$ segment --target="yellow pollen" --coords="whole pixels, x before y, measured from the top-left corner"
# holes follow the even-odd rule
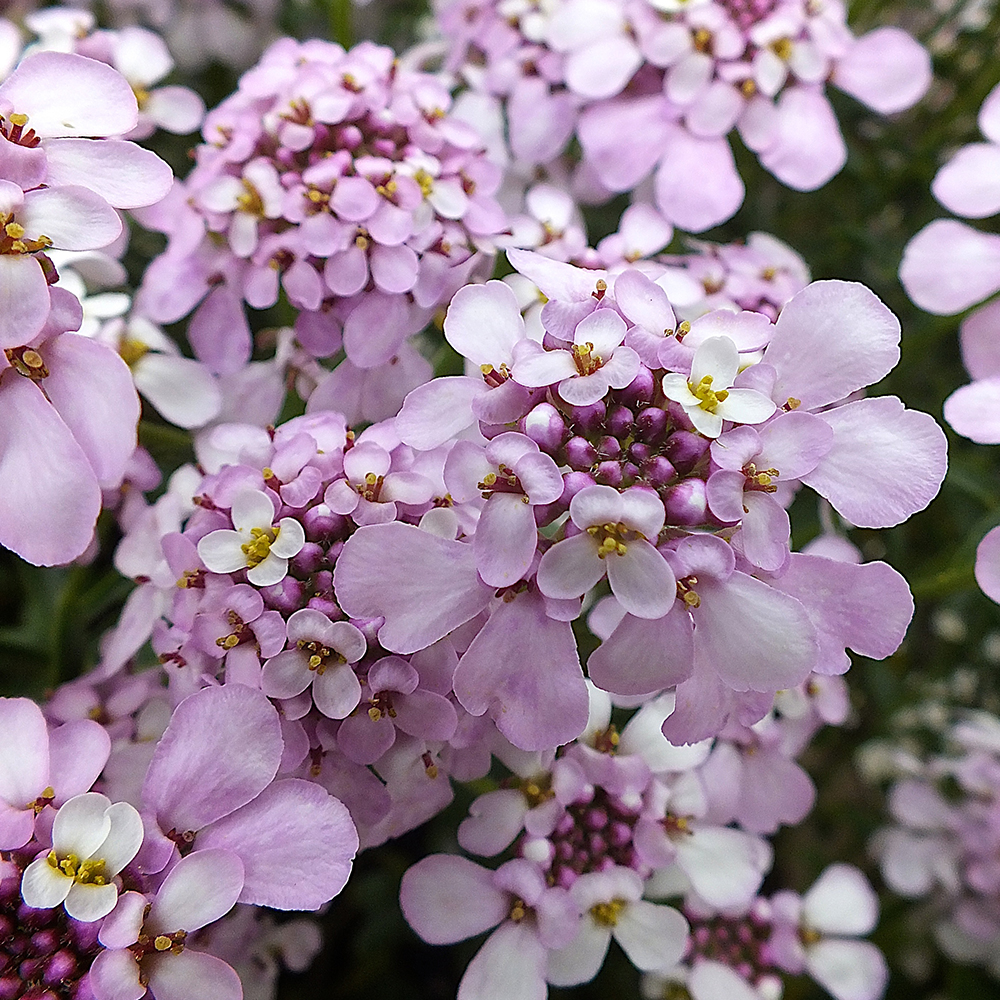
[[[744,96],[748,98],[752,97],[758,91],[754,80],[748,78],[743,81],[740,88]]]
[[[597,924],[607,927],[613,927],[617,925],[620,916],[627,906],[626,900],[617,898],[607,902],[598,903],[591,907],[589,911],[592,917]]]
[[[711,46],[712,36],[710,31],[705,28],[700,28],[695,31],[692,39],[695,49],[702,52],[707,52]]]
[[[421,168],[416,171],[413,178],[420,187],[423,197],[426,198],[433,192],[433,178],[428,172]]]
[[[822,938],[821,934],[813,928],[803,928],[798,932],[803,944],[809,945],[818,943]]]
[[[789,397],[784,405],[784,409],[789,411],[797,409],[801,404],[801,400],[794,397]]]
[[[262,199],[256,188],[247,180],[243,177],[242,182],[244,189],[242,193],[237,196],[237,203],[240,209],[252,215],[260,217],[264,217],[264,207]]]
[[[705,375],[697,385],[688,382],[689,389],[699,400],[699,407],[711,413],[715,413],[718,405],[728,397],[729,393],[725,390],[713,391],[711,387],[713,380],[712,375]]]
[[[272,479],[275,475],[273,471],[270,467],[264,467],[262,470],[262,476],[265,481]]]
[[[132,87],[133,91],[139,110],[143,109],[150,97],[149,91],[141,87]]]
[[[598,555],[601,560],[612,554],[623,556],[627,553],[626,539],[639,538],[643,537],[640,532],[631,530],[623,523],[596,525],[586,528],[587,532],[598,542]]]
[[[13,239],[18,240],[22,238],[25,234],[24,228],[19,224],[15,222],[10,222],[5,227],[6,234]]]
[[[685,336],[690,332],[691,326],[690,322],[684,321],[678,325],[676,332],[676,339],[681,342]]]
[[[279,534],[279,528],[275,527],[270,529],[254,528],[250,529],[251,541],[241,545],[242,552],[246,555],[248,568],[252,568],[258,565],[266,559],[270,553],[270,547]]]
[[[35,369],[40,369],[44,367],[44,362],[41,356],[38,352],[31,349],[27,349],[22,354],[21,359],[24,364],[30,368]]]
[[[307,193],[306,198],[315,204],[324,204],[329,202],[329,195],[315,188],[311,188]]]
[[[149,352],[149,347],[143,342],[133,338],[124,338],[119,345],[118,352],[127,365],[131,367],[142,358],[145,354]]]
[[[27,115],[16,113],[14,113],[7,116],[9,120],[13,125],[22,127],[26,125],[29,119]]]
[[[516,923],[524,919],[527,914],[527,907],[523,900],[516,899],[511,908],[509,915],[509,919]]]
[[[593,353],[595,347],[591,341],[581,345],[574,345],[570,350],[577,369],[581,375],[591,375],[602,367],[603,359],[598,355]]]
[[[383,185],[376,186],[376,192],[384,197],[391,199],[396,194],[398,187],[398,183],[393,179],[391,179]]]
[[[356,246],[363,251],[368,249],[369,241],[367,234],[359,232],[355,239]]]
[[[774,267],[769,266],[763,269],[760,276],[763,280],[770,281],[776,277],[777,272]]]
[[[791,57],[793,49],[792,43],[790,39],[786,37],[777,40],[771,43],[770,47],[777,56],[784,61],[788,61]]]
[[[215,643],[223,649],[230,650],[239,644],[240,640],[239,636],[234,633],[227,636],[218,638]]]
[[[105,859],[87,859],[82,861],[73,853],[60,860],[53,849],[46,857],[48,865],[63,875],[72,879],[77,883],[94,885],[99,886],[107,884],[108,876]]]
[[[163,935],[159,935],[154,940],[154,949],[161,952],[169,950],[173,946],[173,942],[169,936]]]

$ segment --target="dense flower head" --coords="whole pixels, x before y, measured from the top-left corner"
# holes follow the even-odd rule
[[[845,6],[838,2],[753,3],[591,0],[564,0],[546,5],[456,0],[439,3],[439,25],[451,44],[446,61],[481,98],[468,104],[482,115],[504,103],[513,165],[523,167],[553,161],[575,133],[582,147],[582,164],[575,183],[587,201],[634,188],[655,168],[655,204],[668,220],[690,231],[701,231],[726,219],[739,207],[745,192],[725,136],[735,128],[769,171],[800,191],[819,187],[840,170],[846,159],[846,148],[824,87],[828,81],[884,114],[910,107],[925,93],[931,78],[929,54],[901,29],[885,27],[856,38],[847,26]]]
[[[198,358],[222,373],[237,370],[250,356],[250,337],[241,302],[261,310],[277,302],[280,288],[297,311],[296,331],[300,344],[315,357],[329,357],[343,347],[353,369],[381,369],[474,272],[489,262],[490,237],[505,227],[505,217],[493,197],[500,171],[484,158],[476,130],[450,115],[451,94],[434,76],[400,68],[390,49],[364,42],[347,52],[333,43],[285,39],[272,45],[256,67],[244,75],[237,92],[208,114],[194,170],[158,211],[145,213],[143,220],[170,235],[169,247],[148,269],[139,298],[140,309],[153,320],[174,321],[202,302],[191,320],[190,337]]]

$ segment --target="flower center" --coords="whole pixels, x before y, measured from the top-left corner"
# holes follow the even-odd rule
[[[262,198],[256,187],[243,177],[241,181],[244,189],[237,197],[237,204],[241,210],[255,216],[260,217],[264,217],[264,206]]]
[[[481,366],[481,371],[485,382],[492,388],[498,387],[510,378],[510,371],[504,362],[498,370],[491,365],[485,364]]]
[[[335,666],[346,662],[345,657],[336,651],[325,646],[318,642],[309,640],[298,640],[296,646],[308,655],[308,669],[319,675],[323,674],[328,665],[332,664]]]
[[[677,596],[690,608],[696,608],[700,606],[700,597],[693,588],[698,582],[697,576],[692,575],[676,580]]]
[[[10,364],[19,374],[32,380],[38,382],[48,377],[49,373],[42,357],[36,349],[29,347],[19,347],[21,348],[6,349],[5,354]]]
[[[47,249],[53,245],[52,239],[44,235],[40,235],[37,239],[26,238],[26,232],[23,226],[13,220],[13,215],[6,215],[0,218],[0,223],[3,227],[3,234],[0,238],[0,253],[11,255],[22,255],[34,253]]]
[[[377,722],[385,716],[392,718],[396,718],[396,712],[392,704],[390,692],[383,691],[374,694],[370,701],[370,707],[368,710],[368,714],[372,721]]]
[[[265,528],[255,528],[250,529],[251,540],[241,545],[241,549],[246,556],[248,568],[253,568],[265,560],[270,553],[271,546],[276,539],[280,531],[279,527]]]
[[[41,141],[32,128],[25,131],[28,120],[28,116],[21,114],[13,113],[6,116],[0,115],[0,134],[8,141],[29,148],[37,147]]]
[[[48,865],[61,874],[72,879],[76,883],[100,886],[108,883],[108,876],[105,859],[87,859],[82,861],[74,854],[69,854],[61,860],[53,849],[48,855],[47,859]]]
[[[601,368],[604,362],[599,355],[593,354],[594,346],[591,342],[580,345],[574,345],[571,349],[572,356],[577,369],[582,376],[591,375]]]
[[[379,502],[380,495],[384,480],[384,477],[371,472],[365,475],[364,481],[355,487],[361,497],[371,502]]]
[[[616,926],[621,915],[628,905],[625,899],[616,898],[610,901],[597,903],[589,909],[589,913],[597,924],[607,927],[612,927]]]
[[[689,382],[688,386],[693,395],[699,400],[699,407],[711,413],[715,414],[718,404],[726,400],[729,394],[727,390],[712,390],[713,376],[706,375],[696,384]]]
[[[595,525],[585,529],[598,544],[598,555],[602,560],[613,553],[623,557],[627,551],[626,540],[644,537],[639,533],[630,529],[623,523],[614,524]]]
[[[525,503],[530,502],[517,476],[505,464],[500,464],[497,473],[488,473],[482,481],[477,484],[477,488],[482,491],[483,498],[488,500],[494,493],[505,493],[519,495]]]
[[[771,481],[779,476],[779,471],[773,468],[758,471],[753,463],[747,463],[742,470],[746,480],[744,490],[769,493],[775,493],[778,487]]]

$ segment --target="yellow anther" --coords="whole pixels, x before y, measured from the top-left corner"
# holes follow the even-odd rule
[[[711,387],[713,382],[713,376],[705,375],[697,384],[687,383],[692,394],[699,400],[699,407],[714,414],[719,403],[723,402],[729,395],[727,390],[713,391]]]
[[[712,37],[711,32],[705,28],[699,28],[694,32],[692,40],[695,49],[702,52],[708,51],[711,45]]]
[[[681,341],[690,332],[691,326],[690,322],[685,320],[679,324],[675,334],[678,341]]]
[[[493,486],[497,480],[496,474],[491,472],[486,475],[480,485],[483,488],[488,488]]]
[[[44,367],[44,362],[40,354],[36,350],[28,349],[22,353],[21,358],[22,362],[28,367],[36,370]]]
[[[262,476],[265,481],[269,480],[275,477],[274,471],[269,467],[264,467],[262,470]]]
[[[607,927],[613,927],[617,925],[620,916],[628,904],[624,899],[617,898],[610,901],[598,903],[591,907],[589,911],[592,917],[597,924]]]
[[[263,217],[264,213],[264,207],[262,198],[256,188],[247,180],[243,177],[242,182],[244,189],[242,193],[237,196],[237,203],[240,209],[248,213],[256,216]]]
[[[5,233],[13,239],[19,239],[24,236],[25,232],[24,227],[15,222],[10,222],[5,227]]]
[[[251,541],[241,545],[241,549],[247,557],[247,562],[249,569],[257,566],[269,556],[271,545],[279,533],[279,529],[276,527],[271,529],[251,528]]]
[[[368,711],[368,715],[372,721],[377,722],[381,719],[382,713],[380,709],[376,706],[372,706]]]
[[[17,113],[13,113],[7,116],[9,120],[13,125],[22,127],[26,125],[29,119],[27,115]]]
[[[362,250],[367,250],[369,244],[369,240],[367,236],[359,232],[355,239],[355,245]]]
[[[762,270],[760,276],[763,280],[770,281],[776,277],[777,273],[776,268],[769,266]]]
[[[149,91],[141,87],[132,86],[133,92],[139,109],[142,110],[149,100],[150,96]]]
[[[118,353],[129,367],[133,366],[138,361],[149,352],[149,346],[141,341],[133,338],[126,337],[120,343],[118,349]]]
[[[793,47],[792,42],[788,37],[778,39],[771,43],[770,48],[778,57],[784,61],[788,61],[792,57]]]
[[[432,193],[434,184],[432,176],[425,170],[421,168],[416,171],[413,178],[420,187],[423,197],[427,198]]]
[[[524,901],[520,899],[516,899],[509,912],[509,919],[516,923],[524,919],[527,914],[527,907]]]
[[[306,197],[315,204],[321,204],[329,201],[329,195],[315,188],[312,188],[308,190]]]
[[[171,949],[173,945],[172,939],[166,935],[159,935],[154,940],[154,949],[161,952],[166,951]]]
[[[748,98],[753,97],[757,91],[757,87],[753,79],[747,78],[742,83],[740,89],[744,96]]]

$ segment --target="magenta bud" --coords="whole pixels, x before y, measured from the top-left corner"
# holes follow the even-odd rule
[[[628,483],[633,482],[640,477],[641,471],[638,466],[631,462],[624,462],[621,467],[624,482]]]
[[[689,472],[699,461],[709,448],[711,442],[700,435],[686,431],[675,431],[667,440],[664,447],[664,452],[679,473]]]
[[[608,411],[605,427],[606,431],[617,438],[623,439],[629,435],[632,431],[634,416],[631,410],[624,406],[614,404]]]
[[[630,459],[635,462],[641,464],[649,461],[653,454],[652,448],[649,445],[639,441],[635,441],[629,446],[628,453]]]
[[[67,949],[62,949],[52,956],[48,961],[43,977],[43,982],[48,985],[56,985],[62,980],[69,978],[77,971],[77,960],[75,955]]]
[[[306,510],[301,517],[307,539],[311,541],[322,541],[346,534],[348,527],[347,519],[343,516],[332,511],[324,504],[319,504]]]
[[[37,953],[43,953],[48,954],[55,951],[59,944],[60,940],[60,932],[54,928],[50,928],[33,933],[31,937],[31,945],[33,950]]]
[[[646,404],[652,401],[655,391],[655,380],[653,374],[645,365],[641,365],[637,375],[629,385],[622,390],[617,391],[616,396],[624,405],[634,407],[638,404]]]
[[[669,400],[666,407],[669,419],[674,428],[679,429],[694,431],[695,428],[683,406],[679,402]]]
[[[663,497],[667,524],[693,526],[703,524],[708,516],[705,481],[695,478],[684,480],[667,490]]]
[[[609,460],[600,462],[594,472],[594,478],[598,484],[608,485],[616,487],[620,486],[624,478],[623,472],[620,464],[616,461]]]
[[[353,150],[363,143],[364,136],[360,128],[355,125],[346,125],[338,130],[337,146],[349,150]]]
[[[589,809],[584,816],[584,823],[587,828],[593,830],[600,830],[607,826],[609,819],[607,811],[598,807]]]
[[[309,575],[317,571],[324,562],[326,555],[325,549],[316,542],[307,541],[299,552],[291,559],[291,565],[293,572],[303,575]]]
[[[632,835],[632,829],[628,824],[619,820],[612,823],[607,833],[609,841],[613,847],[619,848],[623,847],[631,841]]]
[[[573,429],[578,433],[589,435],[599,432],[604,422],[606,415],[606,406],[602,400],[588,406],[570,406],[570,417],[574,425]]]
[[[556,884],[568,891],[579,877],[573,869],[565,866],[561,866],[556,873]]]
[[[665,457],[657,454],[642,466],[643,477],[654,487],[661,487],[667,485],[675,479],[677,474],[673,464]]]
[[[598,439],[597,444],[597,452],[602,458],[616,459],[621,455],[621,444],[617,437],[606,435]]]
[[[16,975],[4,976],[0,978],[0,1000],[13,1000],[21,996],[21,991],[24,984],[20,977]]]
[[[573,471],[563,475],[563,492],[560,499],[560,502],[568,505],[572,498],[582,489],[588,486],[592,486],[596,484],[593,476],[586,472],[578,471]]]
[[[566,423],[561,413],[550,403],[542,402],[535,406],[521,421],[520,431],[537,444],[542,451],[553,453],[562,445],[567,433]]]
[[[570,439],[566,444],[565,450],[567,463],[571,468],[581,471],[589,470],[598,459],[597,449],[585,438],[577,436]]]
[[[337,604],[332,598],[321,596],[315,596],[310,598],[306,606],[311,609],[316,610],[332,618],[340,617],[340,610]]]
[[[299,609],[302,605],[305,593],[305,586],[303,582],[287,575],[283,580],[276,584],[260,590],[265,603],[271,609],[289,613]]]
[[[666,411],[658,407],[647,407],[639,411],[635,421],[635,435],[638,440],[650,444],[658,444],[664,437],[667,431],[668,423],[668,415]]]
[[[392,139],[386,138],[377,138],[370,144],[375,154],[392,158],[397,151],[396,144]]]

